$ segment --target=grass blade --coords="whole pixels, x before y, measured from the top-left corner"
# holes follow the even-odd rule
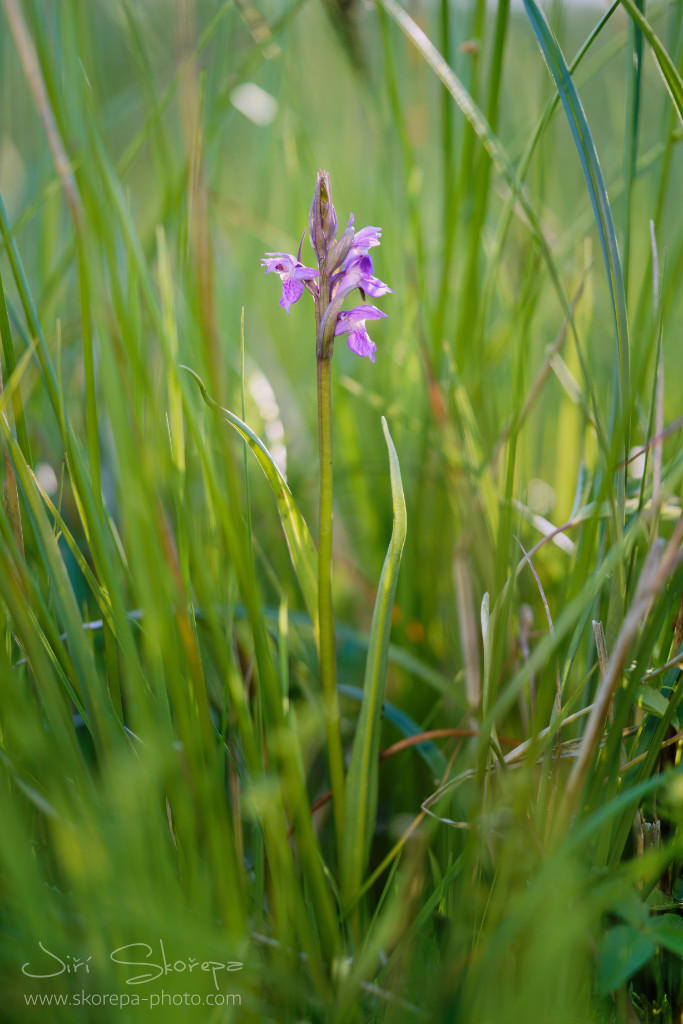
[[[218,410],[248,444],[262,468],[274,493],[292,561],[303,595],[307,610],[313,623],[316,641],[318,637],[317,564],[317,554],[311,534],[286,482],[266,447],[248,425],[228,410],[219,406],[209,395],[201,378],[189,367],[183,366],[197,381],[206,404]]]
[[[342,890],[345,899],[348,903],[360,887],[368,855],[377,802],[379,744],[382,706],[384,698],[392,609],[407,526],[406,508],[398,459],[386,421],[382,416],[382,424],[389,454],[394,515],[392,535],[382,571],[372,620],[361,711],[353,745],[346,789],[346,827],[344,833],[342,869]]]
[[[462,83],[424,32],[403,8],[394,0],[379,0],[380,4],[395,21],[451,95],[479,139],[497,171],[511,189],[529,225],[533,237],[539,247],[565,314],[573,325],[570,307],[553,256],[534,209],[507,153],[482,112]]]
[[[525,9],[563,104],[581,163],[594,212],[608,277],[618,351],[620,400],[616,418],[619,423],[625,416],[629,400],[629,350],[626,302],[621,263],[609,200],[596,149],[581,102],[562,51],[544,15],[534,0],[524,0]],[[628,451],[628,430],[624,431],[624,450]]]
[[[0,336],[4,358],[5,380],[7,384],[16,367],[16,359],[2,281],[0,275]],[[23,454],[28,464],[32,465],[31,451],[21,393],[17,387],[12,396],[12,404],[18,440]]]
[[[658,67],[681,121],[683,124],[683,81],[676,68],[674,63],[648,21],[632,0],[621,0],[622,5],[626,10],[636,26],[647,40],[656,59]]]

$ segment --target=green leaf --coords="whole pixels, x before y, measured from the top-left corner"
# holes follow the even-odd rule
[[[622,270],[613,220],[606,188],[596,149],[585,114],[567,63],[556,39],[543,13],[534,0],[524,0],[525,9],[562,102],[575,142],[593,208],[607,273],[613,312],[619,368],[621,411],[627,406],[629,389],[629,352],[626,302]]]
[[[5,375],[0,375],[0,388],[8,383],[16,369],[17,365],[2,279],[0,275],[0,338],[4,360]],[[17,385],[12,394],[12,402],[18,441],[28,465],[33,466],[24,410],[17,379]],[[24,363],[24,367],[28,364]]]
[[[669,711],[669,701],[660,690],[654,688],[648,685],[642,685],[638,687],[636,695],[636,703],[649,713],[660,719],[664,717]],[[678,731],[678,716],[674,715],[671,722]]]
[[[650,926],[649,931],[656,943],[677,955],[683,957],[683,919],[676,914],[666,913],[653,919]]]
[[[657,62],[661,74],[682,123],[683,121],[683,81],[669,55],[648,21],[632,0],[620,0],[623,6],[649,43]]]
[[[275,497],[294,569],[299,582],[307,609],[313,623],[316,641],[318,637],[318,585],[317,552],[308,527],[285,480],[267,448],[250,427],[230,411],[218,405],[209,395],[203,382],[196,372],[186,366],[180,366],[196,380],[206,404],[220,412],[247,443],[263,470]]]
[[[573,328],[573,318],[569,302],[565,293],[557,266],[539,220],[513,164],[505,149],[481,110],[456,74],[425,33],[402,7],[394,0],[378,0],[379,4],[394,20],[420,54],[451,96],[471,126],[498,173],[510,188],[529,226],[532,235],[540,250],[566,317]]]
[[[616,990],[647,962],[656,950],[656,941],[651,935],[627,925],[619,925],[610,929],[603,938],[598,951],[597,976],[598,991],[604,995]]]
[[[422,731],[419,725],[407,714],[389,701],[385,701],[383,707],[384,718],[393,725],[406,738],[418,735]],[[432,740],[425,740],[415,746],[415,753],[421,757],[437,780],[443,775],[447,766],[446,759],[441,751]],[[338,687],[339,693],[362,704],[364,691],[360,688],[341,683]]]
[[[382,708],[385,692],[392,609],[407,526],[406,509],[398,458],[386,422],[382,416],[382,424],[389,454],[393,507],[393,531],[381,575],[372,619],[361,710],[354,740],[347,781],[344,838],[342,852],[342,891],[347,904],[360,888],[373,832],[377,806],[379,746]]]

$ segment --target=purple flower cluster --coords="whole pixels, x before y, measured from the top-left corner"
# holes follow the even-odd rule
[[[376,345],[368,335],[365,321],[388,317],[375,306],[364,302],[350,310],[342,310],[340,305],[351,292],[358,288],[364,301],[366,296],[378,298],[393,290],[374,275],[370,249],[380,244],[381,228],[369,226],[355,232],[353,213],[342,236],[337,240],[337,218],[331,199],[329,174],[319,170],[309,221],[310,240],[318,261],[318,270],[306,267],[301,260],[303,239],[296,257],[285,253],[267,253],[261,262],[267,273],[278,273],[282,282],[282,294],[279,305],[288,311],[307,289],[315,300],[319,358],[330,358],[335,335],[347,334],[350,350],[375,362]]]

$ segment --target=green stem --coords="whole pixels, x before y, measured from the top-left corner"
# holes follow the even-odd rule
[[[318,588],[320,644],[320,664],[327,737],[330,779],[333,798],[335,826],[338,844],[342,843],[344,819],[344,767],[341,740],[339,707],[336,683],[336,667],[331,580],[333,525],[333,481],[331,391],[331,353],[317,357],[317,381],[320,469],[320,523]]]

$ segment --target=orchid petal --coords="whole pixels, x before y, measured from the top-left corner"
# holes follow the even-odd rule
[[[284,274],[282,278],[283,289],[280,301],[280,306],[286,310],[288,314],[292,305],[300,298],[304,290],[304,284],[292,274]]]

